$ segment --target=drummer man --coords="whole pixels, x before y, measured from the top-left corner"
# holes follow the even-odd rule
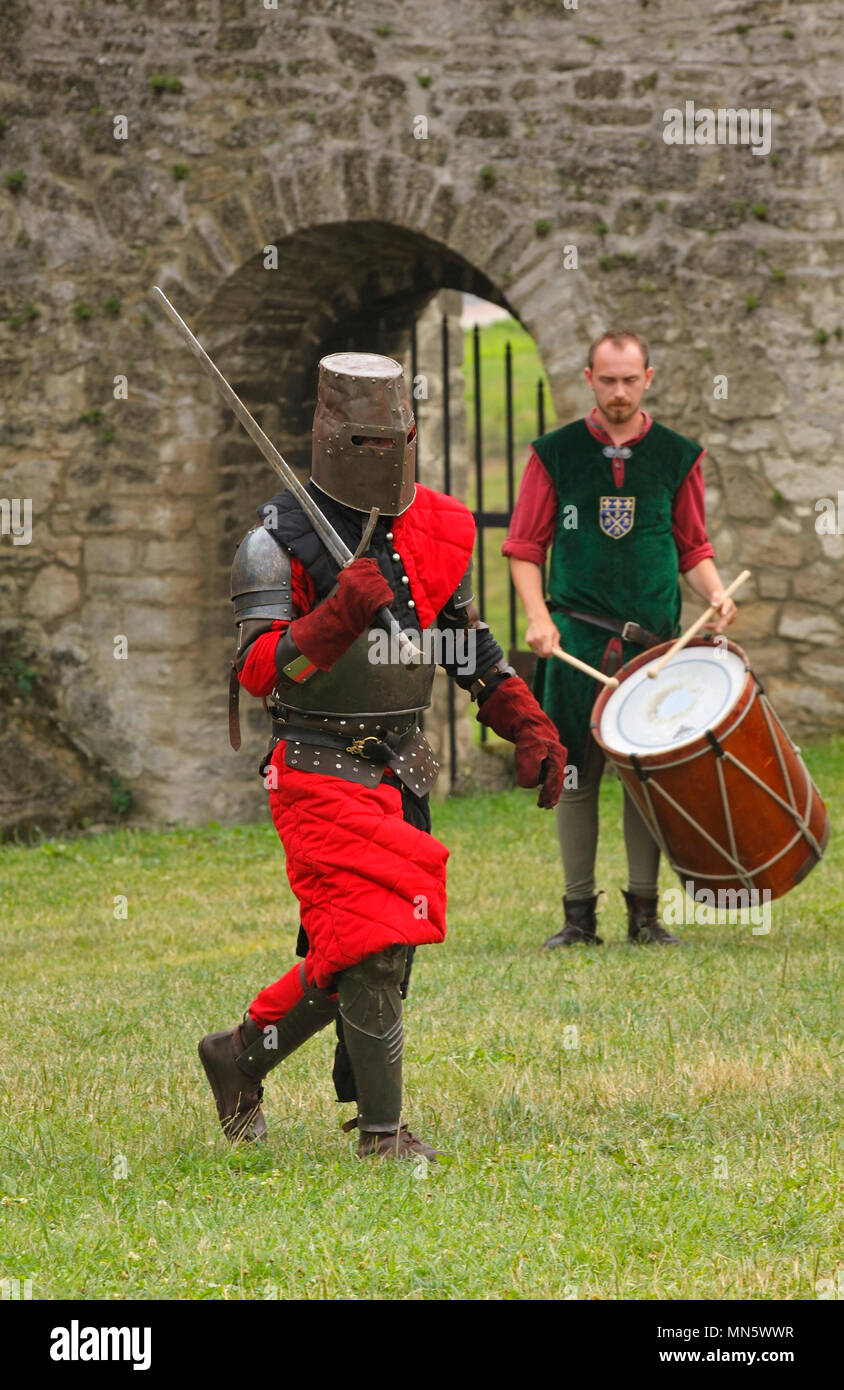
[[[678,635],[681,606],[679,572],[702,599],[721,612],[713,630],[719,634],[735,619],[736,607],[724,590],[706,533],[701,446],[654,421],[639,404],[653,377],[646,340],[632,331],[603,333],[590,347],[585,376],[597,403],[587,416],[543,435],[533,443],[503,551],[528,619],[527,644],[539,657],[533,691],[556,725],[578,782],[563,791],[556,812],[565,883],[563,927],[544,944],[548,947],[603,943],[596,931],[595,863],[598,838],[598,800],[604,757],[589,734],[590,713],[597,694],[595,682],[563,662],[549,658],[554,644],[609,674],[648,647]],[[624,792],[623,824],[628,866],[628,941],[641,944],[681,944],[657,919],[659,849],[632,799]],[[543,595],[543,566],[551,546],[547,602]]]

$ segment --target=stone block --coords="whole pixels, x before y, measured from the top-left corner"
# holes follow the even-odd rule
[[[195,522],[196,514],[193,506],[183,501],[157,502],[145,497],[139,497],[130,501],[117,498],[96,504],[74,520],[75,529],[86,535],[91,532],[106,533],[128,532],[134,534],[141,532],[173,536],[189,530]]]
[[[574,77],[574,91],[578,99],[587,100],[601,97],[611,100],[617,99],[623,90],[626,78],[622,70],[618,68],[594,69]]]
[[[782,611],[777,632],[782,637],[824,645],[835,645],[841,641],[841,626],[833,615],[804,605],[792,604]]]
[[[765,474],[787,500],[807,505],[814,512],[816,500],[824,497],[835,499],[842,480],[842,469],[836,453],[836,448],[831,442],[826,446],[815,445],[814,455],[803,449],[803,441],[801,437],[799,458],[774,448],[765,454],[762,461]]]
[[[774,507],[772,502],[770,484],[750,467],[723,465],[720,470],[728,514],[732,517],[749,522],[769,521],[774,515]]]
[[[616,211],[613,224],[614,231],[621,235],[638,236],[645,232],[651,221],[653,213],[651,201],[635,197],[622,202]]]
[[[773,524],[763,527],[748,529],[744,558],[748,566],[757,569],[770,565],[797,568],[801,566],[803,558],[803,539],[800,526],[795,523],[790,526],[786,525],[785,519],[780,517]]]
[[[51,542],[48,548],[48,552],[53,560],[58,563],[74,569],[78,567],[82,557],[83,543],[82,538],[78,536],[67,535]]]
[[[817,550],[820,555],[840,566],[844,565],[844,534],[826,535],[827,534],[817,535]]]
[[[764,682],[770,674],[786,674],[794,663],[794,650],[791,643],[769,638],[754,646],[751,656],[751,663],[755,672]],[[735,628],[731,628],[727,635],[731,637]],[[743,645],[738,637],[739,645]]]
[[[793,590],[795,597],[810,603],[815,603],[840,609],[844,604],[844,572],[840,567],[823,562],[806,566],[794,577]]]
[[[196,234],[201,241],[206,255],[229,276],[237,270],[237,260],[218,223],[209,213],[205,212],[198,217],[196,223]]]
[[[759,572],[756,578],[758,592],[761,598],[783,599],[788,596],[792,582],[792,577],[787,573],[773,569],[766,569]],[[794,582],[796,586],[799,575]]]
[[[459,122],[455,134],[458,139],[472,138],[477,139],[505,139],[511,134],[511,121],[509,115],[498,107],[488,109],[475,109],[467,111]]]
[[[232,195],[216,206],[215,210],[218,221],[227,240],[243,262],[248,261],[262,249],[262,245],[258,229],[254,226],[247,207],[240,197]]]
[[[203,580],[198,572],[190,575],[164,572],[156,573],[144,569],[135,575],[97,576],[96,588],[90,586],[97,599],[113,604],[116,612],[132,615],[138,605],[154,604],[182,611],[186,616],[193,615],[203,595]]]
[[[139,544],[131,536],[101,537],[89,536],[84,541],[84,565],[87,572],[117,575],[137,572],[140,550]]]
[[[771,603],[756,602],[748,604],[741,603],[741,592],[737,595],[738,605],[738,612],[735,620],[726,633],[728,637],[733,638],[742,645],[747,641],[761,640],[773,632],[778,605]]]
[[[140,571],[156,575],[174,572],[193,574],[201,568],[201,558],[198,552],[198,546],[187,537],[184,541],[154,540],[146,542],[143,548]]]
[[[32,519],[34,532],[37,517],[47,511],[59,485],[64,458],[55,456],[31,458],[3,462],[1,488],[3,498],[30,499],[32,504]]]
[[[844,696],[836,691],[825,689],[816,684],[778,677],[774,677],[768,684],[768,695],[779,718],[790,731],[792,726],[840,729],[844,720]]]
[[[844,663],[839,652],[830,652],[819,655],[809,655],[802,658],[799,663],[799,672],[802,677],[810,679],[818,685],[844,687]]]
[[[81,595],[80,581],[74,571],[58,565],[48,565],[37,574],[26,595],[24,606],[25,612],[45,624],[71,613],[78,605]]]

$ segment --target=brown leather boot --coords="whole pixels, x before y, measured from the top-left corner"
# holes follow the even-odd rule
[[[322,990],[310,985],[291,1010],[274,1024],[262,1029],[247,1014],[238,1028],[204,1036],[199,1045],[199,1055],[213,1091],[222,1128],[229,1142],[264,1140],[266,1132],[266,1123],[260,1107],[263,1096],[262,1080],[270,1070],[337,1017],[337,1001]]]
[[[596,930],[596,910],[597,894],[590,899],[575,901],[564,897],[565,922],[563,928],[544,942],[544,949],[551,949],[561,946],[570,946],[578,943],[583,944],[598,945],[603,944],[603,939],[598,936]]]
[[[246,1015],[242,1023],[232,1029],[206,1035],[199,1043],[199,1055],[213,1092],[220,1121],[226,1138],[232,1143],[240,1142],[263,1141],[266,1136],[266,1123],[261,1107],[263,1088],[259,1082],[247,1076],[237,1065],[237,1058],[262,1035],[260,1028]]]
[[[656,912],[658,899],[634,895],[626,890],[622,890],[628,908],[628,941],[633,944],[686,945],[683,941],[666,930],[657,919]]]
[[[422,1157],[434,1163],[442,1154],[427,1143],[419,1139],[410,1132],[407,1125],[402,1125],[393,1133],[368,1131],[361,1128],[359,1141],[355,1151],[355,1156],[361,1158],[372,1156],[387,1158],[413,1158]],[[342,1128],[347,1131],[357,1126],[357,1120],[345,1123]]]

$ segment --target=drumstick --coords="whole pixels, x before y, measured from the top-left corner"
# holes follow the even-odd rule
[[[590,676],[612,689],[617,688],[619,682],[615,677],[609,676],[566,652],[558,646],[552,646],[551,651],[552,655]]]
[[[648,677],[654,679],[675,654],[681,650],[701,629],[705,624],[713,619],[719,612],[719,607],[710,606],[674,643],[668,651],[655,663],[648,670]],[[750,576],[750,571],[744,570],[739,575],[723,593],[722,601],[733,594]]]

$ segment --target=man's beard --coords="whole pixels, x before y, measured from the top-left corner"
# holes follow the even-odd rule
[[[624,423],[638,413],[639,405],[632,406],[608,405],[601,408],[607,416],[617,423]]]

